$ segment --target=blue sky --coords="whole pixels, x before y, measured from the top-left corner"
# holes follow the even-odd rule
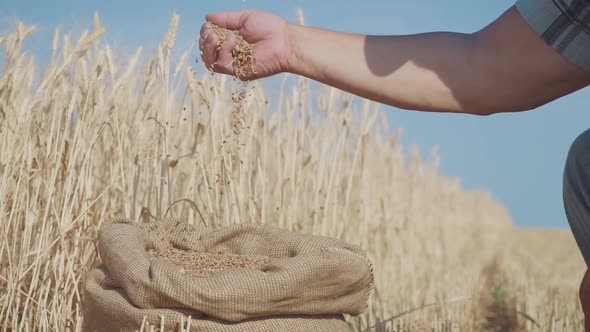
[[[403,141],[406,146],[418,145],[426,156],[434,145],[438,145],[441,158],[441,173],[447,176],[460,178],[465,189],[487,190],[509,210],[516,224],[526,226],[568,227],[561,196],[561,183],[563,166],[569,146],[576,136],[590,126],[590,89],[585,89],[529,112],[481,117],[462,115],[428,113],[400,110],[384,106],[392,128],[404,128]],[[297,7],[303,8],[307,25],[349,32],[371,34],[400,34],[439,31],[473,32],[486,25],[514,4],[514,0],[478,1],[461,0],[413,1],[342,1],[280,0],[142,1],[28,1],[0,0],[0,32],[9,29],[18,18],[41,29],[28,43],[42,63],[50,52],[53,29],[59,25],[63,31],[76,30],[91,26],[93,12],[98,11],[107,30],[105,39],[120,51],[130,52],[140,45],[148,52],[152,51],[165,33],[172,13],[180,14],[180,34],[176,46],[180,52],[195,42],[200,27],[207,12],[253,8],[271,11],[293,21]]]

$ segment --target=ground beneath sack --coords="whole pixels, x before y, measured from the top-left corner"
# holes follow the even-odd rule
[[[250,268],[259,269],[270,262],[270,258],[266,256],[252,256],[232,254],[218,254],[187,251],[173,248],[162,251],[150,251],[149,253],[152,257],[167,260],[177,265],[194,276],[201,277],[230,268]]]

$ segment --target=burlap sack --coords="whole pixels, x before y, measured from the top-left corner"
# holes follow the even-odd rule
[[[192,317],[191,331],[350,331],[341,314],[358,315],[364,308],[373,284],[372,264],[360,248],[335,239],[294,233],[270,226],[246,224],[216,229],[193,227],[180,222],[166,222],[139,226],[125,223],[105,223],[99,231],[98,246],[103,265],[93,270],[86,281],[83,306],[85,331],[137,331],[144,320],[158,326],[163,316],[167,329],[179,329],[180,318],[187,315]],[[201,252],[264,256],[271,257],[270,262],[261,268],[231,268],[202,277],[196,277],[186,273],[179,267],[165,260],[152,258],[146,251],[153,249],[162,250],[170,245],[180,249]]]

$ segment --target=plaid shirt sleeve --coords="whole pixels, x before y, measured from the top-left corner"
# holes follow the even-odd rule
[[[551,47],[574,63],[589,71],[590,71],[590,0],[516,0],[516,7],[524,19],[539,36]]]

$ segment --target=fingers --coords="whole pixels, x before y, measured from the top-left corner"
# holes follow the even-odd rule
[[[200,33],[199,42],[199,48],[202,59],[203,57],[203,52],[205,44],[209,34],[211,31],[209,24],[210,23],[206,23],[202,25]]]
[[[201,29],[199,33],[201,37],[203,37],[206,30],[211,28],[211,24],[209,22],[205,22],[201,27]]]
[[[217,62],[217,50],[219,43],[219,38],[215,32],[209,27],[205,26],[202,31],[199,43],[201,57],[206,67],[210,70],[214,70],[215,63]]]
[[[206,23],[201,27],[201,35],[199,45],[201,57],[207,69],[220,73],[233,75],[234,72],[233,63],[232,51],[237,41],[235,36],[233,34],[229,34],[226,40],[220,45],[220,40],[218,35],[213,30],[210,24]]]
[[[229,29],[234,30],[238,30],[242,27],[245,15],[250,11],[235,11],[233,12],[225,12],[211,13],[206,16],[206,20],[211,22],[218,26]]]
[[[217,53],[217,62],[215,66],[215,70],[221,73],[226,74],[233,75],[234,73],[233,60],[232,51],[237,41],[235,36],[232,34],[230,34],[220,47]]]
[[[236,39],[234,35],[230,34],[223,44],[219,45],[220,41],[218,35],[213,31],[212,24],[231,30],[241,30],[246,19],[251,10],[243,10],[245,11],[225,12],[211,13],[206,16],[206,23],[201,27],[199,44],[202,59],[206,66],[209,70],[227,74],[234,74],[234,69],[233,65],[232,50],[236,43]]]

